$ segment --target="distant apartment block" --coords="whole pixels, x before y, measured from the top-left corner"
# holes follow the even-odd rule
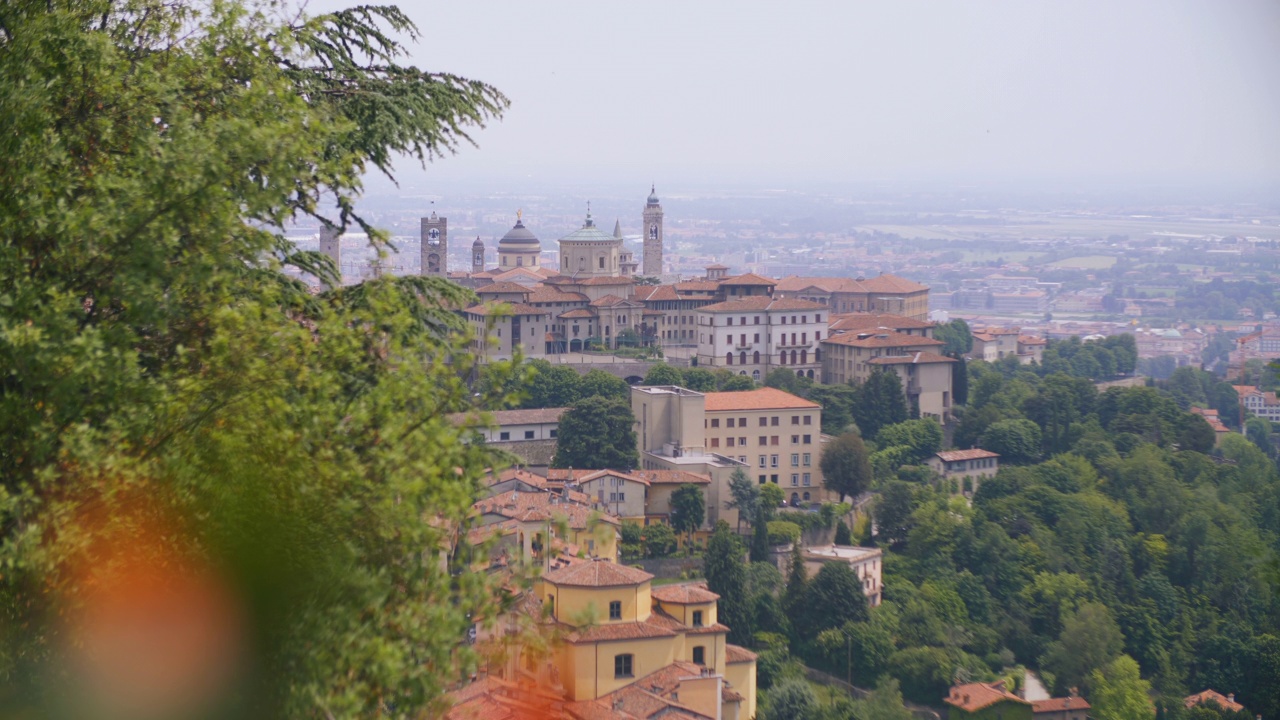
[[[918,408],[921,417],[933,417],[944,423],[950,421],[952,406],[953,359],[939,354],[944,342],[922,335],[913,335],[880,328],[874,330],[852,331],[830,337],[823,342],[823,381],[829,384],[862,383],[878,368],[895,372],[900,378],[908,403]]]
[[[761,382],[773,369],[783,369],[814,379],[821,368],[821,343],[827,330],[829,313],[825,306],[811,301],[794,299],[777,299],[766,296],[753,296],[707,305],[697,310],[698,326],[698,365],[703,367],[724,368]]]
[[[790,276],[782,278],[777,285],[775,294],[780,297],[804,299],[821,304],[838,313],[866,312],[871,313],[886,313],[905,316],[917,320],[927,320],[929,308],[929,287],[903,278],[888,274],[870,278],[808,277]]]

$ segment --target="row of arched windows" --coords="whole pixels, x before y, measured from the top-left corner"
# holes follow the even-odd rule
[[[808,364],[808,349],[791,350],[789,356],[786,350],[780,353],[780,364],[787,365]],[[748,364],[748,355],[746,351],[738,353],[738,364],[744,365]],[[731,352],[726,352],[725,359],[726,365],[735,365],[735,355]],[[760,364],[760,352],[756,351],[752,353],[752,364]],[[814,362],[821,362],[820,349],[814,349]]]

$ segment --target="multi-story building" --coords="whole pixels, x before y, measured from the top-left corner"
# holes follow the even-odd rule
[[[1261,326],[1259,330],[1237,339],[1237,347],[1229,354],[1228,377],[1240,377],[1245,365],[1251,360],[1261,360],[1269,362],[1280,358],[1280,324],[1272,323]]]
[[[1234,386],[1242,408],[1257,417],[1276,423],[1280,423],[1280,400],[1275,392],[1265,392],[1254,386]]]
[[[821,369],[821,344],[827,329],[828,309],[821,304],[806,300],[777,299],[762,294],[711,304],[698,309],[698,366],[724,368],[761,382],[771,370],[783,368],[806,377],[815,378]]]
[[[1017,354],[1022,364],[1041,363],[1043,360],[1043,353],[1047,346],[1047,341],[1043,338],[1032,336],[1019,335],[1017,339]]]
[[[972,333],[973,345],[968,357],[989,362],[995,362],[1007,356],[1015,356],[1019,354],[1019,336],[1020,330],[1016,328],[989,328],[982,331]]]
[[[892,275],[885,274],[872,278],[808,277],[788,276],[779,281],[774,292],[779,297],[805,299],[827,306],[831,312],[840,313],[863,312],[896,314],[923,321],[927,320],[929,287]]]
[[[801,554],[809,577],[813,577],[826,563],[838,563],[847,564],[859,579],[870,606],[877,608],[881,603],[883,589],[881,564],[882,560],[882,552],[880,548],[833,545],[803,547]]]
[[[936,322],[918,320],[904,316],[881,313],[842,313],[830,315],[828,332],[831,337],[848,333],[857,333],[889,330],[904,335],[915,335],[932,338]]]
[[[904,355],[890,355],[872,358],[869,362],[870,367],[894,371],[898,375],[909,406],[917,409],[921,418],[933,418],[944,424],[950,421],[952,413],[952,387],[955,364],[960,361],[928,351],[920,351]]]
[[[703,491],[705,496],[712,482],[710,475],[684,471],[642,469],[629,472],[602,470],[590,473],[576,480],[576,489],[588,497],[596,507],[622,519],[647,525],[653,522],[668,522],[671,513],[673,493],[685,484],[699,486]],[[707,531],[713,526],[707,519],[700,530]]]
[[[957,490],[969,496],[977,491],[982,479],[995,476],[998,471],[999,454],[979,448],[945,451],[937,452],[925,462],[946,481],[956,480]]]
[[[922,335],[912,335],[880,328],[873,330],[846,332],[823,340],[822,379],[826,384],[862,383],[878,368],[898,373],[908,403],[918,408],[921,417],[933,417],[944,423],[949,422],[952,405],[952,382],[954,359],[938,354],[944,342]]]

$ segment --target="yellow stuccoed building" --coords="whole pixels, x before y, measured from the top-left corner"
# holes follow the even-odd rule
[[[550,642],[543,649],[518,648],[501,680],[484,679],[485,686],[461,689],[449,718],[487,717],[489,706],[528,704],[533,696],[564,700],[551,703],[539,717],[598,720],[658,717],[664,715],[701,720],[749,720],[756,715],[756,654],[725,642],[729,628],[717,621],[717,596],[698,583],[652,587],[650,573],[604,560],[575,560],[545,573],[519,605],[518,613],[541,618]],[[502,717],[524,717],[518,713]]]

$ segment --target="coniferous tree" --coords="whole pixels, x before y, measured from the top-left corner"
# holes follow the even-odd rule
[[[856,388],[853,409],[854,419],[863,435],[870,438],[874,438],[882,427],[910,420],[910,413],[900,379],[896,372],[882,368],[875,368],[864,382]]]
[[[767,516],[763,508],[758,507],[752,529],[752,537],[750,549],[750,562],[770,562],[771,556],[767,527],[768,523]]]
[[[753,633],[746,589],[746,568],[743,560],[744,550],[740,539],[724,521],[719,521],[708,543],[704,559],[707,588],[721,596],[718,602],[718,616],[722,623],[729,626],[729,641],[739,644],[749,643]]]

